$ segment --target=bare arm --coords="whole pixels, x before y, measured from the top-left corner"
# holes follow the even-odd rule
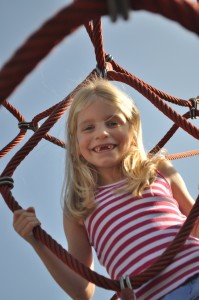
[[[195,202],[193,198],[191,196],[182,177],[181,176],[175,169],[172,164],[168,161],[166,161],[159,166],[159,169],[166,178],[168,181],[170,183],[174,198],[176,199],[179,205],[180,211],[186,216],[188,216]],[[194,227],[192,231],[192,235],[198,238],[199,238],[199,218],[196,222]]]
[[[91,299],[94,292],[94,285],[88,282],[69,268],[59,259],[44,245],[34,238],[32,231],[35,226],[40,225],[40,223],[36,216],[33,208],[30,208],[26,210],[19,210],[14,213],[13,225],[16,231],[29,243],[30,243],[47,268],[48,270],[56,281],[72,299],[80,300],[86,300]],[[69,229],[65,229],[65,233],[66,232],[70,231],[67,237],[69,236],[69,252],[88,267],[93,267],[93,260],[91,248],[88,242],[86,234],[84,231],[84,227],[76,222],[70,222]],[[67,222],[64,220],[64,226],[67,226]],[[76,249],[81,249],[81,251],[74,250]],[[74,238],[70,237],[72,234]]]

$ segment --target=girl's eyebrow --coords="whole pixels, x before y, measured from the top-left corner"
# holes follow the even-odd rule
[[[108,121],[114,118],[114,117],[118,119],[119,120],[123,120],[123,117],[120,116],[122,115],[118,112],[114,114],[109,116],[104,120],[107,121]],[[124,118],[126,119],[125,115]]]
[[[114,113],[116,114],[113,114],[109,116],[105,119],[107,121],[115,117],[120,118],[119,113]]]
[[[105,121],[108,121],[114,117],[118,115],[115,114],[114,114],[107,116],[105,119]]]
[[[86,124],[90,124],[96,121],[94,120],[96,119],[88,119],[84,120],[77,125],[80,126],[85,126]],[[104,118],[105,123],[106,122],[110,120],[115,117],[120,118],[119,113],[115,113],[110,115],[109,115]]]
[[[82,126],[86,124],[92,123],[94,120],[95,119],[88,119],[84,120],[82,122],[78,123],[78,126]]]
[[[95,119],[88,119],[84,120],[77,125],[80,126],[94,122],[95,122]],[[109,115],[105,117],[104,121],[107,121],[115,116],[117,116],[117,114],[111,114],[113,115]]]

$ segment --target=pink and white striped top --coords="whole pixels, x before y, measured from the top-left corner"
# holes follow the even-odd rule
[[[114,192],[120,188],[125,186],[126,182],[125,180],[112,184],[100,187],[96,191],[95,199],[97,206],[95,210],[85,221],[85,225],[91,245],[93,246],[100,262],[106,269],[112,279],[119,279],[123,275],[135,276],[146,269],[163,253],[180,229],[186,218],[180,211],[177,201],[173,198],[170,186],[166,179],[158,172],[157,177],[151,187],[144,190],[142,198],[134,197],[130,194],[125,192],[119,193]],[[187,240],[182,250],[176,256],[173,262],[159,275],[135,290],[136,295],[138,300],[156,300],[170,292],[176,288],[193,275],[199,272],[199,239],[190,236]]]

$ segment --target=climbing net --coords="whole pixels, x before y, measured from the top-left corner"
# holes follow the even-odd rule
[[[174,0],[170,1],[164,0],[159,1],[135,0],[128,1],[100,0],[78,0],[63,9],[52,18],[45,22],[13,55],[0,71],[0,105],[4,106],[18,121],[19,134],[0,151],[0,159],[7,154],[24,139],[28,129],[33,131],[32,136],[11,159],[1,174],[0,179],[0,191],[6,203],[12,212],[21,207],[14,197],[11,191],[14,185],[13,174],[19,165],[43,138],[60,147],[65,148],[64,142],[49,134],[49,131],[62,116],[70,106],[73,94],[79,86],[75,89],[61,101],[34,117],[31,122],[27,122],[17,109],[7,100],[21,82],[52,49],[62,41],[64,37],[75,31],[80,26],[84,24],[95,51],[97,66],[88,76],[85,80],[95,75],[102,76],[112,81],[118,81],[127,84],[140,93],[174,123],[170,129],[151,151],[154,154],[167,143],[179,127],[195,138],[199,140],[199,129],[187,119],[199,117],[199,110],[197,109],[198,97],[187,100],[177,98],[157,89],[130,73],[115,62],[111,55],[107,54],[104,49],[101,22],[101,16],[110,14],[113,22],[120,13],[124,18],[128,18],[128,10],[144,10],[160,14],[168,19],[176,21],[190,31],[199,35],[199,5],[186,1]],[[40,227],[36,227],[34,231],[35,237],[49,248],[55,255],[76,272],[89,281],[103,288],[115,291],[121,291],[120,281],[107,278],[89,269],[73,257],[44,230]],[[175,255],[185,242],[192,229],[198,215],[199,203],[198,198],[194,206],[182,228],[169,247],[157,261],[145,271],[130,279],[130,283],[133,288],[137,288],[163,270],[172,260]],[[191,156],[199,154],[199,149],[174,155],[169,155],[169,159],[173,159]],[[167,102],[188,108],[188,112],[181,115],[171,108]],[[128,288],[123,288],[123,299],[133,299],[133,295]],[[39,121],[46,119],[39,128]],[[116,293],[111,299],[117,299]]]

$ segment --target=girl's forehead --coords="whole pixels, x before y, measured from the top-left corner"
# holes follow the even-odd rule
[[[83,109],[88,109],[86,108],[90,109],[88,108],[98,107],[102,109],[107,109],[105,108],[109,107],[113,109],[116,109],[117,107],[113,102],[107,99],[102,98],[102,97],[97,96],[93,96],[89,98],[88,98],[85,104]]]
[[[91,102],[78,113],[77,119],[77,123],[79,124],[88,120],[89,120],[102,119],[100,118],[106,119],[110,118],[115,115],[123,115],[121,111],[119,110],[117,106],[110,103],[102,98],[98,99],[95,100]]]

